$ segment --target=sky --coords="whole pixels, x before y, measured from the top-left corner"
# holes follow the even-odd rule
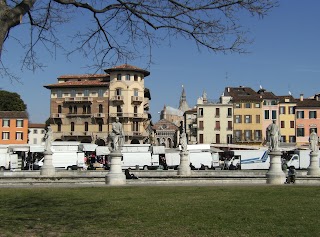
[[[251,53],[245,54],[230,53],[226,54],[209,52],[205,49],[199,51],[193,42],[180,39],[173,42],[170,47],[166,44],[152,48],[153,64],[147,69],[151,75],[145,78],[145,86],[150,89],[151,95],[150,110],[154,124],[159,120],[159,113],[165,105],[178,108],[182,85],[185,89],[189,106],[193,108],[205,89],[209,100],[217,100],[223,92],[225,87],[230,87],[246,86],[258,91],[260,86],[277,95],[289,95],[289,90],[296,99],[302,94],[308,97],[320,92],[320,27],[319,0],[279,0],[280,6],[272,10],[269,15],[261,19],[257,18],[243,19],[243,25],[250,29],[250,36],[255,41],[245,48]],[[49,84],[56,83],[59,76],[67,74],[84,74],[88,72],[84,67],[86,63],[82,56],[76,55],[69,61],[61,54],[57,54],[55,58],[44,56],[40,52],[38,56],[42,58],[47,67],[35,72],[20,69],[21,56],[17,47],[13,42],[7,41],[5,45],[6,52],[4,60],[9,67],[13,68],[13,72],[21,78],[19,82],[1,78],[0,89],[18,93],[27,105],[30,123],[44,123],[50,115],[50,91],[42,86]],[[147,62],[137,60],[126,63],[142,68],[147,67]],[[15,29],[15,34],[24,34],[19,29]]]

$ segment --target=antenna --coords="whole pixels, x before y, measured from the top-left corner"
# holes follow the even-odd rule
[[[262,85],[260,85],[260,89],[263,89]]]
[[[287,92],[290,94],[288,95],[292,95],[291,91]]]

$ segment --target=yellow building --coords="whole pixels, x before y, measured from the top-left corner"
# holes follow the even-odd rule
[[[295,119],[296,121],[295,114],[295,108],[297,104],[297,100],[295,99],[290,95],[286,96],[278,96],[279,98],[279,116],[280,124],[281,142],[288,143],[295,143],[296,141],[296,131],[295,133],[296,128]]]
[[[50,99],[50,122],[54,135],[54,140],[73,141],[77,141],[91,143],[95,143],[99,145],[105,145],[107,141],[107,137],[111,129],[111,125],[115,118],[119,117],[124,129],[126,143],[141,143],[149,141],[150,121],[148,111],[149,107],[150,93],[148,89],[144,87],[144,78],[150,74],[148,71],[126,64],[105,70],[108,74],[84,75],[66,75],[58,77],[58,83],[44,86],[51,90]]]

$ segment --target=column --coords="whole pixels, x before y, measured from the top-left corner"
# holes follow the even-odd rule
[[[115,151],[113,151],[110,153],[111,161],[109,173],[106,176],[106,184],[111,185],[122,185],[126,184],[126,178],[123,172],[122,171],[122,163],[121,161],[122,155],[121,151],[117,150]]]
[[[281,151],[277,150],[273,150],[269,153],[270,159],[270,167],[266,175],[267,180],[267,184],[269,184],[280,185],[285,183],[286,175],[283,171],[281,165],[281,155],[282,155]]]

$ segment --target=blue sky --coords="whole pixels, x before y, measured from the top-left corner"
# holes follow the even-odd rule
[[[260,85],[278,95],[287,95],[289,90],[296,99],[301,94],[308,97],[320,92],[320,43],[320,30],[319,26],[320,18],[320,1],[316,0],[303,1],[299,0],[280,0],[280,6],[272,11],[269,15],[262,19],[254,18],[244,18],[243,22],[250,30],[250,35],[255,41],[245,48],[252,53],[246,54],[232,54],[212,53],[203,48],[200,53],[193,42],[179,39],[173,42],[170,47],[165,44],[158,47],[154,47],[152,52],[154,65],[147,69],[152,73],[145,80],[146,87],[150,89],[152,98],[150,108],[154,122],[159,121],[159,113],[164,105],[178,107],[182,84],[187,92],[187,100],[190,107],[194,106],[198,97],[202,95],[204,89],[207,93],[208,98],[213,100],[218,99],[226,86],[248,86],[258,91]],[[83,74],[88,72],[84,67],[87,63],[82,57],[76,55],[69,61],[60,53],[54,58],[39,54],[47,67],[34,73],[26,70],[20,71],[21,56],[17,47],[13,42],[8,41],[5,46],[7,50],[3,59],[21,79],[21,83],[2,78],[0,87],[5,90],[17,92],[27,105],[31,123],[43,123],[50,116],[49,99],[49,91],[42,86],[57,82],[57,77],[66,74]],[[147,62],[138,60],[126,63],[143,68],[147,67]],[[23,32],[16,28],[14,34],[22,34]]]

